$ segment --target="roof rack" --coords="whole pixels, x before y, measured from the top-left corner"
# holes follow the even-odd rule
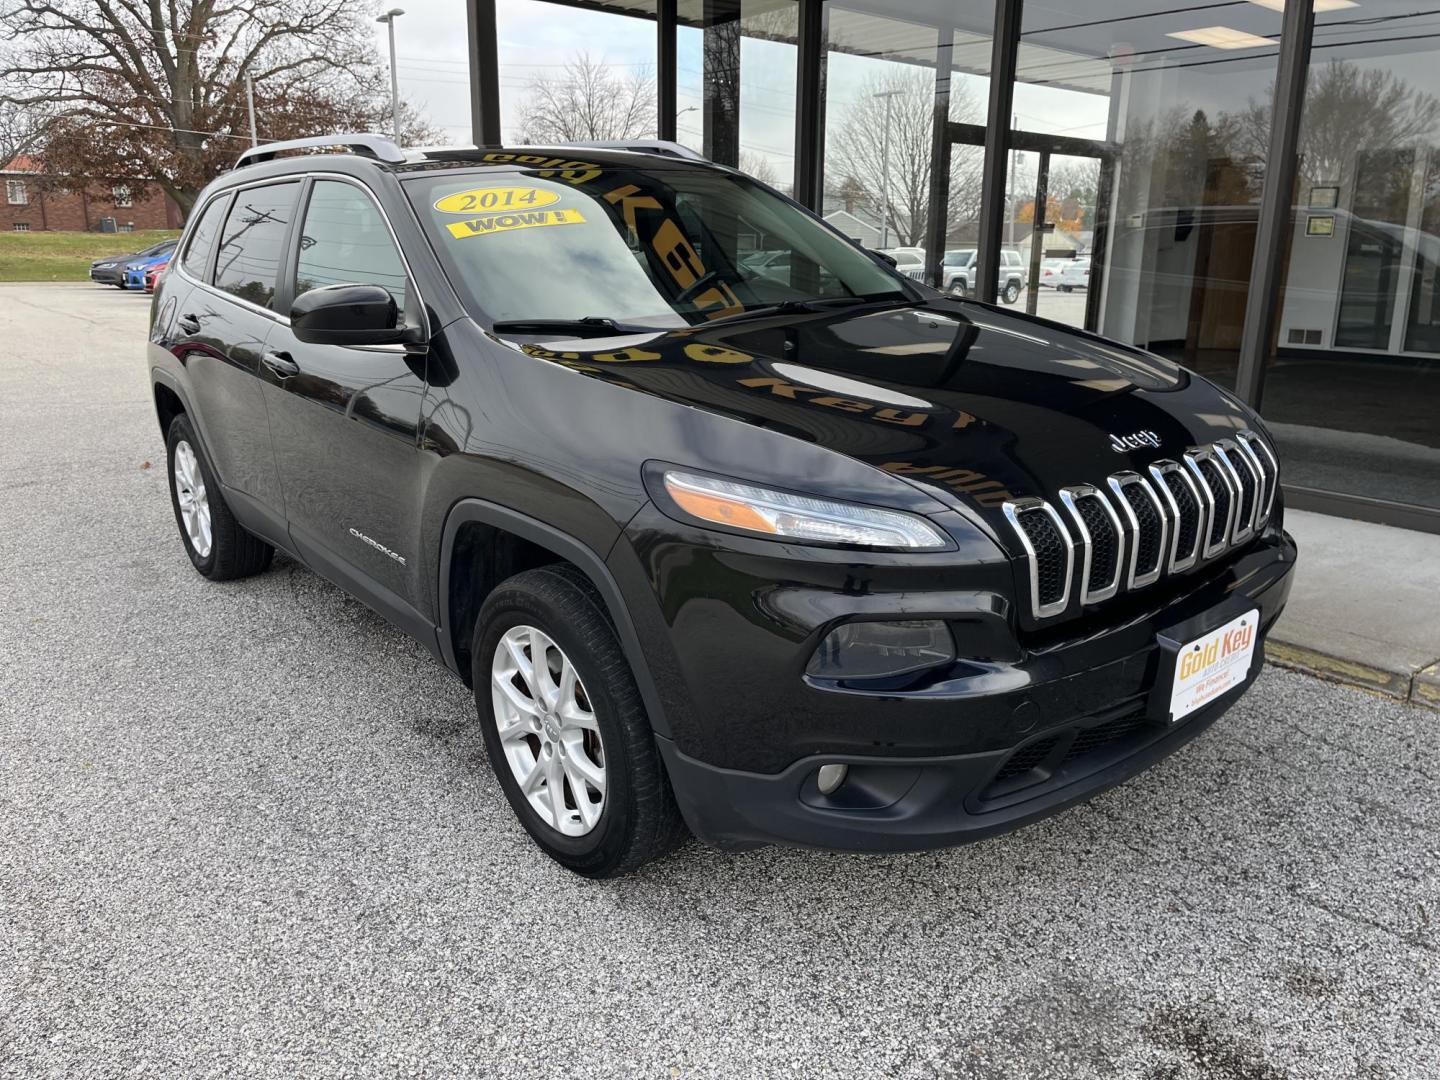
[[[336,134],[315,137],[274,142],[251,147],[242,152],[236,160],[235,168],[272,160],[281,152],[293,150],[320,149],[341,146],[346,147],[350,152],[391,164],[398,164],[407,161],[405,153],[390,139],[384,136],[372,134]]]
[[[636,140],[614,140],[578,141],[561,144],[563,148],[576,147],[586,147],[602,149],[610,149],[667,156],[699,161],[709,161],[703,154],[676,141],[655,139],[638,139]]]

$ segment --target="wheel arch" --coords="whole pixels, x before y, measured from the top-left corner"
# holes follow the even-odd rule
[[[621,591],[603,556],[584,542],[544,522],[495,503],[467,497],[453,505],[446,518],[440,552],[437,609],[439,616],[439,642],[444,662],[470,686],[470,637],[481,605],[491,589],[506,577],[536,566],[564,561],[576,567],[597,590],[637,683],[653,728],[666,736],[670,731],[651,672]]]

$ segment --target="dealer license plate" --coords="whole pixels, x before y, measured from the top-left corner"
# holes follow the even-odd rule
[[[1215,630],[1182,646],[1178,652],[1170,706],[1171,723],[1177,722],[1190,713],[1209,704],[1229,690],[1243,683],[1250,669],[1258,632],[1259,609],[1252,609]]]

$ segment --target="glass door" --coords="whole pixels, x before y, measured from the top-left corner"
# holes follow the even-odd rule
[[[987,270],[996,277],[997,302],[1080,328],[1094,330],[1098,324],[1105,235],[1104,219],[1111,172],[1109,148],[1102,142],[1014,130],[1011,136],[999,266]],[[962,283],[951,291],[973,291],[985,268],[971,265],[964,273],[949,265],[974,259],[978,228],[967,234],[952,234],[947,245],[945,284]],[[977,166],[984,149],[984,130],[973,125],[951,124],[952,175],[958,161]]]

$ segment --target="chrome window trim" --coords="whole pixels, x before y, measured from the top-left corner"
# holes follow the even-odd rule
[[[1083,549],[1082,565],[1080,577],[1080,601],[1082,607],[1111,598],[1118,592],[1125,555],[1125,530],[1119,517],[1102,491],[1090,484],[1079,484],[1061,488],[1057,494],[1075,524]],[[1115,530],[1116,554],[1110,583],[1092,592],[1089,588],[1089,583],[1094,547],[1094,541],[1077,505],[1079,499],[1095,496],[1104,508]]]
[[[214,199],[232,195],[238,197],[244,191],[287,183],[303,184],[306,180],[325,179],[346,182],[360,189],[372,202],[389,232],[406,273],[407,283],[415,299],[420,315],[422,329],[427,340],[431,335],[428,310],[415,275],[388,215],[371,188],[358,179],[340,173],[324,172],[306,172],[269,178],[261,182],[234,186],[225,189],[206,201],[207,208]],[[175,269],[191,284],[205,290],[210,294],[234,303],[287,327],[291,325],[290,318],[219,288],[213,284],[198,280],[187,272],[180,261],[175,262]],[[309,202],[307,193],[305,209],[308,213]]]
[[[1068,604],[1073,577],[1075,548],[1067,528],[1057,511],[1045,500],[1033,496],[1004,502],[1001,508],[1025,551],[1029,570],[1030,602],[1033,616],[1039,620],[1062,612]],[[1059,600],[1042,606],[1039,602],[1038,557],[1032,542],[1020,523],[1020,516],[1037,511],[1046,513],[1058,531],[1066,549],[1066,565],[1064,586]]]
[[[1174,523],[1169,546],[1168,573],[1184,572],[1194,566],[1198,560],[1204,537],[1201,531],[1207,520],[1206,504],[1193,480],[1177,461],[1169,459],[1160,459],[1150,464],[1148,469],[1154,482],[1154,487],[1170,509]],[[1182,556],[1179,551],[1181,511],[1164,477],[1173,472],[1188,487],[1196,505],[1197,515],[1197,528],[1194,542],[1190,551]]]
[[[1257,521],[1257,525],[1267,522],[1273,509],[1274,498],[1279,486],[1279,465],[1276,457],[1265,440],[1253,431],[1246,429],[1237,433],[1237,442],[1252,455],[1264,478],[1264,503]],[[1266,472],[1265,465],[1256,449],[1257,445],[1269,463],[1270,471]]]
[[[1254,523],[1261,495],[1259,479],[1251,475],[1256,482],[1253,499],[1245,520],[1241,520],[1240,514],[1243,497],[1243,485],[1236,462],[1230,457],[1232,452],[1238,457],[1238,449],[1234,440],[1220,439],[1213,444],[1214,453],[1222,468],[1228,472],[1234,494],[1234,510],[1229,541],[1232,547],[1249,540],[1254,535]]]
[[[1123,471],[1107,477],[1107,483],[1115,495],[1116,500],[1128,523],[1134,540],[1130,545],[1126,590],[1148,585],[1158,580],[1165,568],[1169,525],[1164,506],[1147,481],[1139,474],[1132,471]],[[1140,529],[1139,522],[1124,492],[1125,487],[1139,484],[1154,505],[1160,524],[1161,534],[1155,568],[1143,574],[1137,574]]]
[[[1210,540],[1218,507],[1214,494],[1200,467],[1205,460],[1215,462],[1215,455],[1209,446],[1195,446],[1186,451],[1183,458],[1198,486],[1205,494],[1208,505],[1204,532],[1202,536],[1201,559],[1211,559],[1227,550],[1235,513],[1236,496],[1223,469],[1216,463],[1217,472],[1227,487],[1228,501],[1226,519],[1220,540],[1212,545]]]

